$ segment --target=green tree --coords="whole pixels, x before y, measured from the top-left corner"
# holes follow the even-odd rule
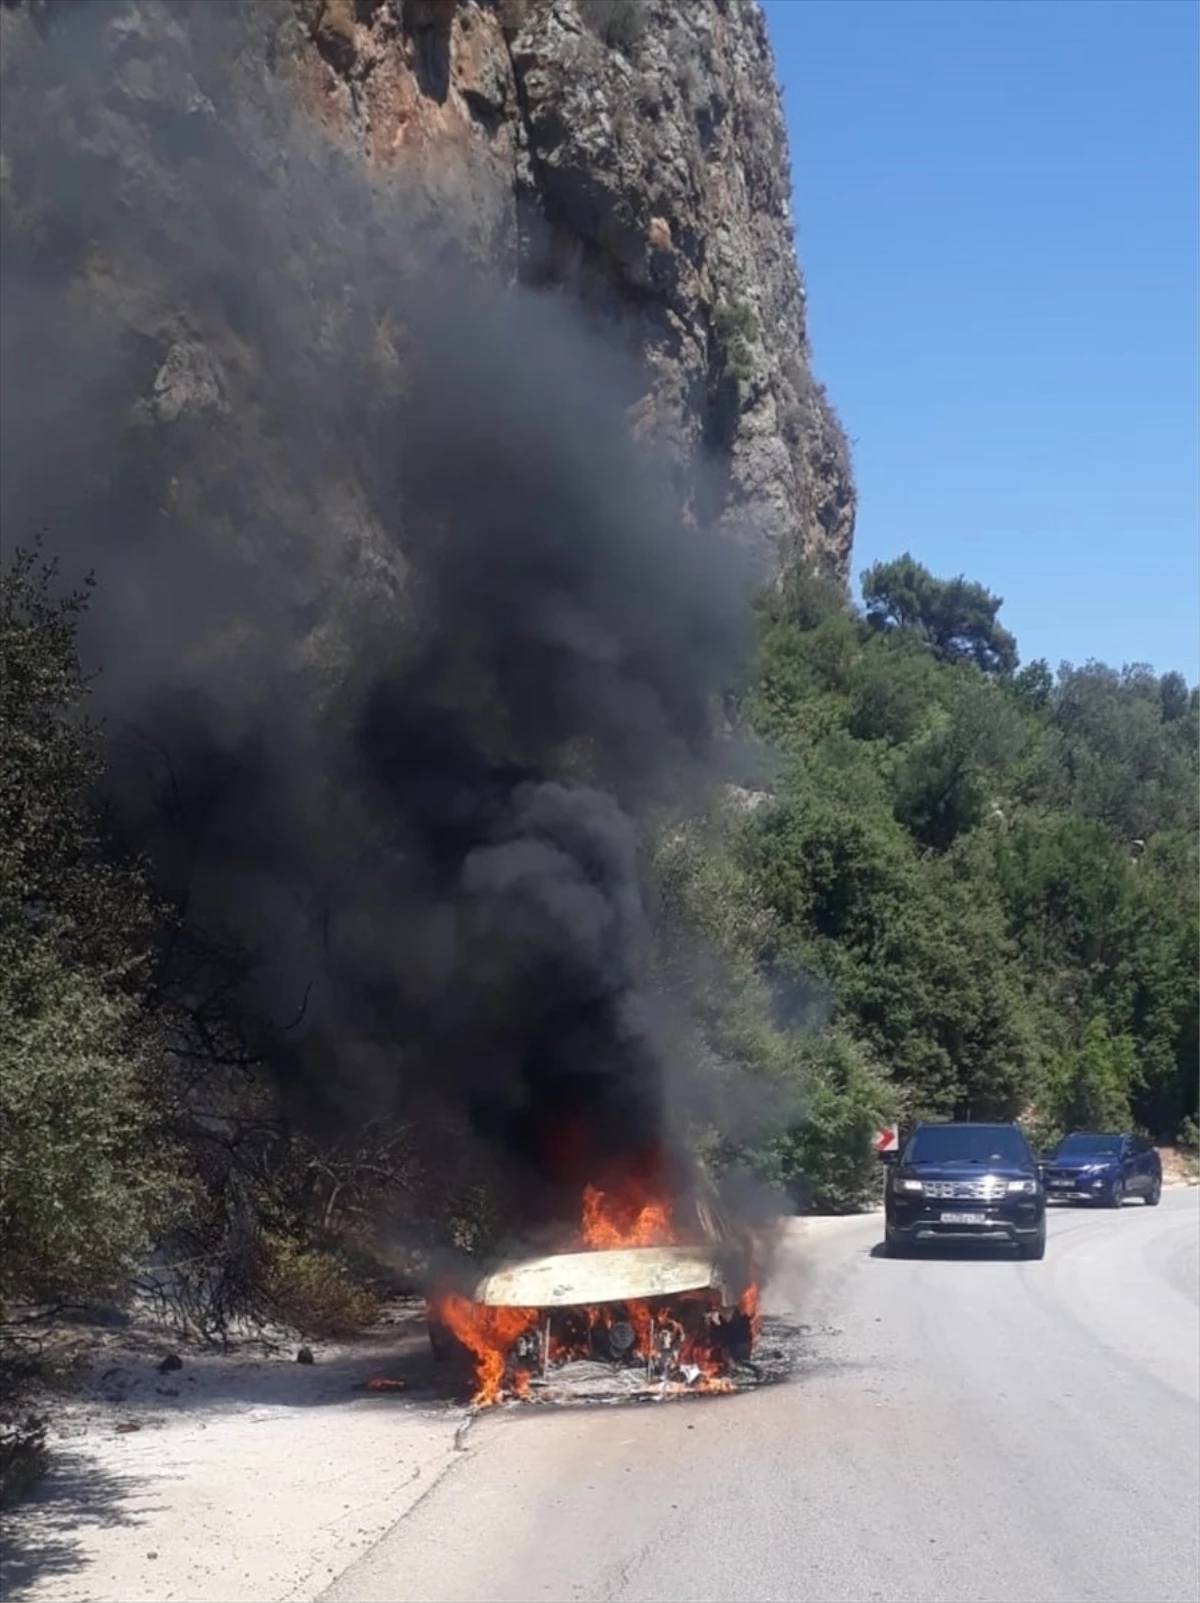
[[[894,1115],[897,1094],[860,1045],[842,1029],[828,1029],[799,1044],[805,1098],[804,1113],[777,1142],[772,1157],[775,1174],[800,1206],[834,1212],[851,1211],[870,1193],[879,1175],[872,1141],[876,1131]]]
[[[928,652],[901,634],[883,634],[867,640],[851,687],[846,729],[855,740],[884,742],[890,747],[904,746],[940,716],[949,687],[944,685],[937,665]]]
[[[761,894],[778,921],[778,951],[796,971],[819,973],[830,982],[842,1022],[888,1071],[915,1111],[944,1114],[970,1109],[977,1115],[1015,1109],[1032,1075],[1032,1050],[1021,1020],[1023,1001],[1000,908],[985,886],[965,883],[949,868],[919,857],[903,831],[850,768],[839,775],[815,764],[754,820],[744,849]]]
[[[1065,973],[1076,976],[1080,995],[1091,1004],[1095,984],[1111,973],[1128,936],[1129,900],[1134,884],[1132,858],[1102,827],[1091,820],[1045,810],[1021,812],[1010,828],[994,836],[988,869],[1005,911],[1009,928],[1030,970],[1044,977]]]
[[[1118,1131],[1130,1129],[1132,1122],[1131,1100],[1141,1080],[1136,1045],[1127,1034],[1112,1034],[1104,1017],[1098,1013],[1087,1024],[1080,1040],[1065,1051],[1052,1066],[1047,1080],[1044,1115],[1054,1132],[1060,1134],[1075,1129]]]
[[[40,565],[37,549],[16,551],[0,583],[0,720],[6,735],[0,751],[0,1236],[0,1301],[76,1299],[114,1287],[163,1222],[169,1190],[154,1087],[162,1056],[157,1029],[144,997],[152,932],[151,911],[138,872],[106,861],[96,834],[88,797],[101,769],[97,731],[81,716],[88,688],[74,644],[86,592],[59,595],[53,566]]]
[[[1166,828],[1198,828],[1198,746],[1196,725],[1190,701],[1187,712],[1180,710],[1174,682],[1164,691],[1162,682],[1147,668],[1135,666],[1118,671],[1096,662],[1077,669],[1066,664],[1060,671],[1049,709],[1049,728],[1041,769],[1035,780],[1040,794],[1056,807],[1081,813],[1105,824],[1128,844]]]
[[[875,564],[862,574],[862,591],[869,624],[881,629],[894,628],[909,632],[924,641],[943,661],[952,662],[970,661],[987,673],[1011,673],[1018,662],[1016,639],[997,621],[1003,599],[962,577],[940,581],[907,552],[893,561]]]
[[[1200,1093],[1200,975],[1196,964],[1200,945],[1200,843],[1191,831],[1163,832],[1151,840],[1144,855],[1135,860],[1127,912],[1126,937],[1115,957],[1111,1012],[1136,1043],[1141,1074],[1132,1100],[1136,1116],[1149,1129],[1173,1134],[1197,1116]]]
[[[1005,788],[1005,774],[1015,766],[1026,745],[1026,731],[1019,713],[996,686],[964,672],[956,676],[948,716],[901,754],[895,766],[895,808],[897,817],[921,844],[944,852],[958,836],[980,824],[989,800]]]
[[[997,625],[998,599],[964,580],[945,585],[907,556],[872,570],[863,581],[868,616],[858,620],[808,575],[783,585],[764,607],[758,680],[742,700],[742,717],[785,758],[773,796],[747,824],[741,857],[771,918],[768,962],[827,985],[836,1029],[884,1070],[907,1114],[1009,1116],[1029,1106],[1057,1106],[1072,1074],[1103,1085],[1096,1032],[1102,1024],[1129,1112],[1166,1137],[1196,1115],[1198,1013],[1200,698],[1179,676],[1090,664],[1053,675],[1042,660],[1014,673],[1016,647]]]
[[[1013,675],[1009,686],[1010,692],[1024,709],[1035,714],[1042,713],[1050,706],[1055,684],[1054,676],[1046,659],[1037,659],[1022,667]]]

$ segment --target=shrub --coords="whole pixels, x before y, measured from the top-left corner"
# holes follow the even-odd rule
[[[837,1031],[830,1031],[803,1046],[806,1117],[780,1143],[778,1173],[799,1206],[825,1212],[848,1212],[864,1205],[878,1184],[878,1165],[871,1140],[877,1129],[891,1117],[895,1106],[893,1091],[856,1042]]]
[[[752,308],[745,302],[721,303],[714,310],[712,324],[717,339],[721,362],[725,372],[740,382],[746,382],[753,374],[751,343],[758,338],[758,325]]]
[[[354,1282],[341,1258],[324,1248],[303,1244],[292,1236],[279,1233],[263,1237],[262,1283],[265,1303],[279,1320],[303,1334],[326,1340],[351,1337],[372,1323],[378,1312],[381,1301],[373,1291]]]
[[[114,995],[89,972],[62,966],[57,954],[43,942],[18,942],[11,927],[0,932],[0,1232],[6,1247],[0,1258],[0,1302],[78,1300],[109,1291],[123,1280],[166,1218],[172,1191],[144,1097],[150,1050],[132,1002]]]
[[[172,1193],[153,1105],[162,1056],[157,1028],[143,998],[153,928],[140,876],[107,861],[96,835],[87,796],[101,768],[98,736],[81,715],[88,688],[76,651],[75,634],[86,594],[57,595],[53,565],[39,567],[37,550],[16,550],[0,579],[0,886],[0,1238],[0,1302],[78,1300],[108,1290],[120,1281],[163,1222]]]
[[[645,32],[647,21],[644,0],[580,0],[580,10],[585,21],[605,44],[627,55],[632,54]]]

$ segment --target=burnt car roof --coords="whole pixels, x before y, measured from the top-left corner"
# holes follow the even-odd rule
[[[489,1307],[568,1308],[674,1296],[689,1292],[716,1290],[726,1299],[738,1295],[728,1285],[717,1252],[701,1247],[663,1246],[597,1250],[545,1256],[501,1264],[479,1280],[472,1294],[472,1301]]]

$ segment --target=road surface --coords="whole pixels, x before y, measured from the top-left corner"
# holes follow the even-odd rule
[[[1197,1603],[1198,1383],[1197,1253],[1200,1195],[1169,1191],[1156,1211],[1133,1202],[1120,1212],[1053,1211],[1044,1263],[960,1251],[952,1257],[893,1261],[872,1254],[882,1232],[879,1217],[817,1222],[800,1240],[774,1287],[770,1307],[812,1327],[796,1380],[740,1397],[618,1410],[500,1413],[480,1419],[454,1469],[324,1594],[325,1603],[853,1603]]]

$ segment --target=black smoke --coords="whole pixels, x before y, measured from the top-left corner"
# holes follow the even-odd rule
[[[6,547],[44,527],[68,577],[94,566],[98,583],[85,642],[110,743],[106,802],[124,845],[142,854],[178,920],[172,940],[197,952],[232,954],[221,998],[292,1116],[320,1135],[394,1119],[417,1129],[428,1163],[480,1174],[531,1221],[573,1209],[582,1183],[619,1167],[678,1160],[687,1081],[648,981],[652,904],[642,856],[647,820],[711,772],[713,723],[746,646],[746,573],[729,542],[681,516],[681,492],[630,439],[625,410],[648,380],[559,301],[514,289],[460,260],[454,216],[432,231],[420,192],[365,175],[292,117],[285,91],[261,65],[261,20],[234,7],[76,4],[16,36],[5,67],[2,518]]]

